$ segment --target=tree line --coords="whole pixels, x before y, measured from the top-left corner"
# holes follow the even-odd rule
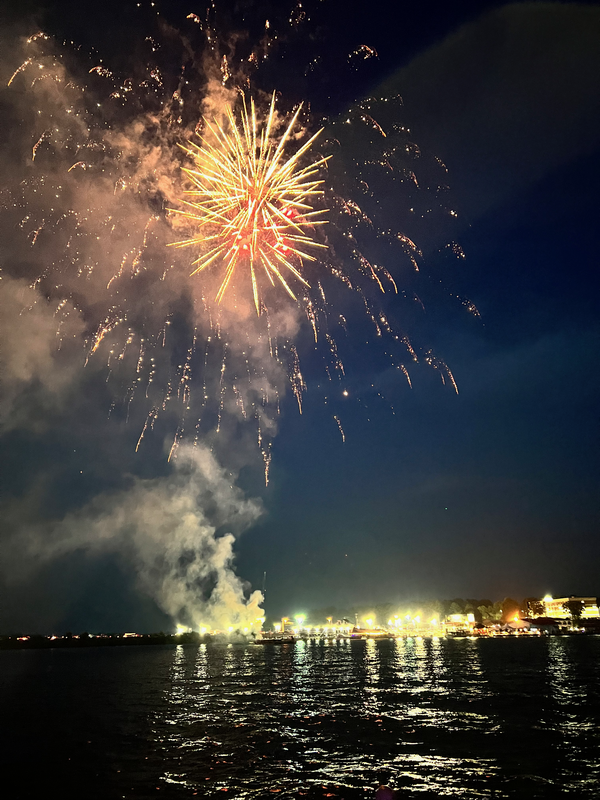
[[[506,623],[516,618],[543,616],[545,611],[543,599],[534,597],[527,597],[520,601],[510,597],[495,602],[488,598],[455,598],[443,600],[438,599],[420,602],[416,601],[405,601],[397,603],[382,603],[370,606],[344,607],[330,606],[311,610],[306,615],[306,622],[322,626],[328,618],[334,621],[347,619],[354,624],[356,617],[362,625],[366,617],[374,617],[377,624],[384,625],[396,616],[402,617],[408,615],[412,618],[419,616],[424,620],[436,619],[441,620],[452,614],[473,614],[476,623],[480,624],[492,622]],[[581,619],[584,606],[583,601],[570,599],[564,603],[565,609],[572,619]]]

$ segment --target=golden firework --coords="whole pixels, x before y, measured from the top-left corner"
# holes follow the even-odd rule
[[[190,142],[190,148],[183,148],[194,159],[194,169],[184,169],[194,187],[186,192],[191,199],[182,201],[187,210],[174,210],[196,223],[197,231],[191,238],[173,243],[177,247],[199,246],[203,252],[194,263],[193,276],[216,262],[222,266],[225,273],[216,298],[220,303],[237,269],[241,268],[249,271],[256,310],[260,314],[259,276],[263,270],[273,287],[278,280],[292,298],[297,299],[289,283],[291,275],[307,287],[308,283],[302,273],[304,260],[317,261],[306,249],[327,247],[314,239],[315,226],[326,222],[318,218],[326,209],[314,210],[312,202],[324,193],[318,188],[324,181],[315,178],[328,158],[321,158],[303,167],[301,161],[321,131],[313,136],[290,156],[289,147],[301,107],[297,109],[280,138],[274,132],[276,121],[274,94],[266,120],[259,121],[253,98],[249,110],[244,97],[238,123],[230,106],[226,107],[224,123],[207,121],[201,146]]]

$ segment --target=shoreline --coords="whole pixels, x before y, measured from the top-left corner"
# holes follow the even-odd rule
[[[80,649],[116,647],[165,646],[198,646],[202,644],[225,645],[233,644],[254,645],[254,640],[243,636],[200,634],[189,633],[168,635],[153,634],[132,636],[114,635],[88,636],[87,638],[30,636],[26,637],[7,636],[0,638],[0,650],[35,650]],[[600,635],[597,631],[569,631],[539,634],[507,633],[428,636],[398,636],[382,637],[378,640],[443,639],[449,640],[462,639],[490,640],[495,639],[532,639],[561,638]],[[308,642],[365,641],[362,637],[299,637],[293,641],[276,644],[280,647],[301,641]]]

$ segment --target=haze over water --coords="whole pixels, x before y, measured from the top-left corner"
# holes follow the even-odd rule
[[[485,640],[460,639],[313,642],[279,646],[217,645],[0,652],[0,699],[3,715],[1,750],[5,776],[18,777],[18,789],[11,797],[44,797],[54,786],[62,797],[100,798],[169,797],[314,797],[370,798],[382,774],[406,797],[529,798],[597,798],[600,781],[600,636],[558,638]]]

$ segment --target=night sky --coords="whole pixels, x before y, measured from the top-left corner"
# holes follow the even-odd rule
[[[304,330],[297,342],[307,384],[302,415],[290,390],[282,401],[268,488],[258,458],[232,437],[214,450],[218,466],[231,472],[233,489],[208,469],[183,484],[173,519],[206,492],[218,509],[204,512],[217,536],[233,532],[236,575],[259,590],[266,572],[266,611],[269,618],[333,605],[342,608],[438,598],[598,595],[600,472],[598,418],[600,332],[598,258],[600,247],[600,9],[593,3],[422,3],[417,6],[374,0],[354,14],[345,2],[305,2],[305,28],[288,36],[252,81],[262,90],[309,102],[315,126],[340,124],[349,108],[367,97],[404,99],[391,113],[421,149],[423,165],[439,158],[448,169],[444,203],[458,214],[450,223],[435,213],[412,226],[422,254],[418,282],[402,267],[395,276],[424,302],[402,319],[410,336],[446,362],[457,383],[458,393],[421,359],[411,369],[412,386],[386,363],[360,320],[350,327],[344,350],[345,379],[329,386]],[[24,302],[11,289],[20,278],[31,281],[35,265],[9,223],[0,221],[2,399],[0,408],[1,496],[0,633],[66,630],[155,630],[173,627],[155,584],[161,577],[133,554],[138,533],[127,539],[137,507],[152,525],[152,503],[164,510],[174,495],[165,484],[178,468],[165,460],[174,434],[159,422],[147,447],[135,454],[140,420],[108,419],[109,389],[68,347],[56,356],[49,319],[28,332],[19,321]],[[11,4],[4,29],[0,76],[3,87],[19,64],[18,37],[39,30],[101,54],[106,64],[125,73],[134,70],[138,43],[154,28],[156,8],[174,39],[185,29],[193,4],[59,4]],[[243,30],[258,38],[266,15],[286,19],[294,4],[220,3],[221,35]],[[19,117],[13,94],[3,88],[2,164],[12,175],[31,175],[31,164],[14,162],[15,140],[36,138]],[[108,548],[89,544],[102,531],[99,521],[117,491],[121,512],[106,519],[126,532]],[[404,220],[408,196],[382,196],[379,215]],[[381,301],[390,318],[406,313],[401,302],[388,295]],[[362,44],[378,54],[360,64],[347,57]],[[19,371],[11,354],[26,348],[28,367]],[[169,525],[152,538],[156,561]],[[447,241],[458,242],[465,258],[448,257]],[[79,544],[66,545],[83,526],[87,532]],[[317,73],[305,66],[319,57]],[[332,414],[342,420],[343,440]]]

